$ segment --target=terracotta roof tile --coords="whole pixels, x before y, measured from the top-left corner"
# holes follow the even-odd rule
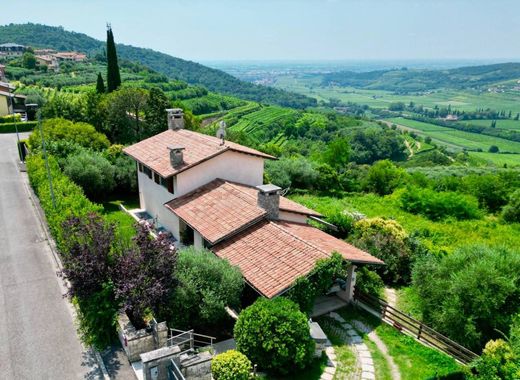
[[[266,214],[264,210],[257,206],[257,188],[227,181],[217,179],[185,195],[175,199],[164,205],[201,234],[206,240],[213,244],[261,219]],[[319,215],[319,214],[283,197],[280,197],[280,209],[310,215]]]
[[[206,160],[227,151],[234,151],[257,156],[268,159],[274,159],[274,157],[255,150],[232,142],[226,141],[224,145],[221,145],[221,140],[217,138],[188,130],[183,129],[179,130],[168,130],[132,145],[123,149],[125,153],[158,173],[163,177],[168,177],[177,174]],[[185,147],[183,154],[184,164],[175,168],[171,166],[168,147],[173,145]]]
[[[239,267],[246,281],[264,296],[271,298],[290,288],[298,277],[304,276],[310,273],[318,260],[329,257],[333,251],[337,251],[346,259],[355,263],[361,263],[382,264],[383,262],[360,250],[311,226],[279,221],[274,222],[265,220],[225,240],[212,248],[216,255]]]

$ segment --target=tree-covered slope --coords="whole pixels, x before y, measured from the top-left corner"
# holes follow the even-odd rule
[[[489,65],[473,66],[444,70],[395,69],[366,72],[356,72],[346,71],[327,74],[323,78],[323,83],[328,84],[332,83],[351,87],[395,91],[420,91],[441,88],[466,89],[492,85],[501,82],[520,78],[520,63],[502,63]]]
[[[202,85],[212,91],[240,97],[245,99],[297,108],[303,108],[315,105],[316,100],[305,96],[241,81],[234,77],[217,69],[213,69],[197,63],[170,56],[153,50],[118,44],[117,47],[120,58],[138,62],[172,78],[182,80],[192,84]],[[0,43],[12,42],[36,47],[49,48],[60,50],[76,50],[93,55],[103,50],[105,43],[83,34],[64,30],[63,28],[30,23],[28,24],[11,24],[0,27]]]

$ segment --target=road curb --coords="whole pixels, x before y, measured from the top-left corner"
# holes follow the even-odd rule
[[[55,242],[50,233],[44,212],[41,206],[39,199],[30,185],[27,174],[21,173],[24,181],[23,182],[28,194],[34,210],[44,235],[45,240],[46,240],[51,252],[56,265],[62,271],[63,266],[57,250]],[[93,346],[88,349],[93,353],[104,380],[110,380],[110,377],[100,353]],[[71,303],[74,322],[77,320],[76,309]],[[69,288],[69,284],[66,280],[62,279],[62,282],[65,288]]]

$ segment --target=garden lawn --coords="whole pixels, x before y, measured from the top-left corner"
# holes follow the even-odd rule
[[[361,321],[366,325],[373,327],[376,333],[386,346],[389,354],[399,368],[402,380],[426,380],[438,375],[445,375],[461,371],[462,367],[452,358],[431,348],[427,347],[416,341],[410,336],[400,333],[392,327],[382,322],[378,319],[362,311],[358,311],[351,307],[347,307],[338,312],[345,320],[350,321],[356,319]],[[388,366],[386,360],[378,350],[376,346],[368,340],[367,336],[362,336],[371,351],[377,373],[379,365],[381,372],[376,377],[379,379],[385,379],[389,378]],[[386,368],[383,365],[385,362]]]
[[[358,211],[369,217],[384,217],[394,219],[402,225],[408,233],[416,233],[423,243],[434,252],[451,252],[458,247],[470,244],[480,243],[492,246],[504,245],[513,248],[520,246],[520,224],[501,224],[496,217],[488,216],[478,220],[466,220],[462,221],[450,219],[436,221],[432,221],[422,216],[409,213],[400,209],[395,199],[391,196],[382,197],[372,194],[360,194],[336,198],[325,196],[301,195],[290,196],[291,199],[325,215],[336,212],[349,211]]]
[[[117,236],[126,242],[130,242],[136,233],[135,225],[136,221],[128,214],[120,209],[119,205],[122,204],[128,209],[138,208],[139,206],[138,201],[136,201],[135,197],[121,197],[118,199],[111,199],[104,202],[102,204],[104,210],[103,213],[107,221],[117,224]]]
[[[326,366],[327,360],[325,357],[314,359],[310,366],[304,370],[298,371],[286,376],[265,375],[258,378],[266,380],[319,380]]]

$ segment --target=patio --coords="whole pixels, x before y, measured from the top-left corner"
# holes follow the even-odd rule
[[[314,307],[310,318],[315,318],[317,317],[339,309],[346,306],[347,302],[332,293],[331,295],[317,297],[315,301]]]

